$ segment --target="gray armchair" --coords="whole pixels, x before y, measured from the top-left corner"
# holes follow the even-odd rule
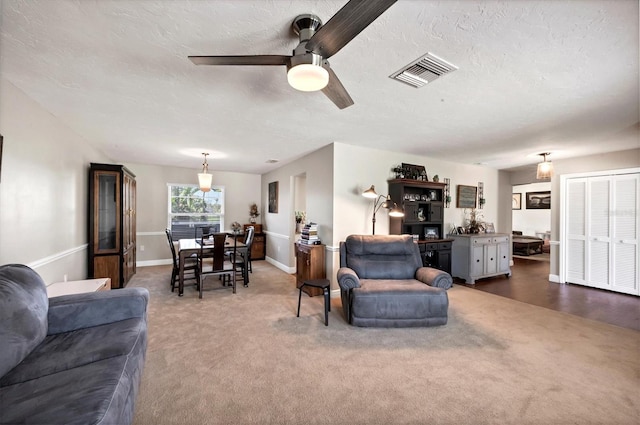
[[[337,277],[341,292],[342,305],[346,320],[353,325],[367,327],[414,327],[443,325],[447,323],[448,299],[446,290],[452,286],[452,277],[444,271],[422,266],[418,245],[414,243],[410,235],[349,235],[345,242],[340,242],[340,267]]]

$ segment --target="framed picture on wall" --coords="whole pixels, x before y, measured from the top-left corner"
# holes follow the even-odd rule
[[[477,186],[473,186],[457,185],[457,208],[476,208],[477,194]]]
[[[522,194],[520,193],[512,193],[512,209],[515,210],[521,210],[521,204]]]
[[[526,209],[550,209],[551,202],[551,198],[550,191],[545,191],[543,192],[526,192]]]
[[[269,183],[268,188],[268,198],[269,196],[268,209],[269,213],[278,213],[278,181]]]

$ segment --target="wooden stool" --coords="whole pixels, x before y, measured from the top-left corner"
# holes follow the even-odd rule
[[[303,287],[306,286],[314,287],[323,289],[324,299],[325,321],[325,326],[328,326],[328,312],[331,311],[330,302],[330,296],[329,291],[330,285],[330,281],[326,279],[313,279],[311,280],[305,280],[299,289],[299,297],[298,304],[297,317],[299,317],[300,312],[301,296]]]

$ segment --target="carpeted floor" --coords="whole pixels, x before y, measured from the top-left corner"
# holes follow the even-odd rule
[[[449,324],[435,328],[395,329],[356,328],[344,323],[339,297],[333,299],[328,328],[323,324],[322,298],[303,295],[301,317],[296,318],[297,296],[293,277],[262,261],[255,263],[249,289],[239,285],[237,295],[213,282],[208,284],[202,301],[190,286],[181,299],[169,289],[170,266],[140,268],[129,286],[145,286],[151,291],[147,360],[136,408],[135,425],[160,424],[636,424],[640,415],[640,333],[515,301],[457,285],[449,291]]]

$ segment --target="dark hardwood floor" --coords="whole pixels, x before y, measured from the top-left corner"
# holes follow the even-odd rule
[[[640,297],[613,292],[572,284],[561,284],[548,282],[550,262],[514,258],[514,265],[512,269],[512,275],[509,279],[502,276],[478,280],[475,285],[468,285],[459,279],[454,279],[454,283],[534,305],[564,312],[586,318],[640,331]]]

